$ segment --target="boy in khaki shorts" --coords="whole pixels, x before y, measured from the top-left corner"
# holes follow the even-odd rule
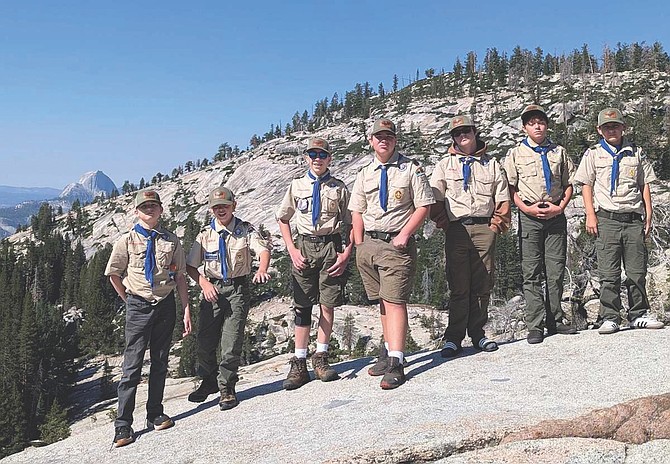
[[[202,288],[203,297],[200,303],[200,312],[197,337],[198,341],[198,375],[203,379],[200,385],[187,399],[192,402],[204,402],[210,394],[220,392],[219,406],[221,410],[227,410],[239,405],[234,387],[239,379],[237,372],[240,365],[245,329],[250,303],[248,276],[251,272],[251,250],[259,257],[259,268],[252,278],[253,283],[263,283],[269,281],[270,244],[255,229],[251,224],[234,216],[236,204],[233,192],[224,186],[210,191],[208,203],[213,217],[209,225],[200,231],[186,259],[187,274]],[[217,344],[220,348],[221,361],[217,363]]]
[[[168,368],[168,357],[176,316],[176,308],[173,290],[177,288],[184,312],[184,337],[191,332],[190,310],[185,272],[186,268],[184,253],[178,238],[159,224],[163,209],[159,194],[151,189],[136,193],[134,201],[137,224],[115,243],[105,271],[117,293],[126,304],[125,345],[122,377],[118,386],[118,412],[115,422],[114,447],[120,447],[132,443],[135,439],[132,427],[137,387],[140,381],[145,351],[149,345],[151,362],[146,407],[147,428],[161,430],[174,426],[173,420],[164,413],[162,402]]]
[[[630,305],[628,312],[628,325],[632,328],[660,329],[665,325],[647,314],[650,307],[646,290],[647,252],[645,241],[651,230],[653,208],[649,184],[657,180],[652,167],[642,150],[624,137],[626,128],[622,114],[617,108],[606,108],[599,113],[597,131],[602,138],[600,142],[586,151],[577,170],[575,181],[582,184],[582,192],[586,214],[586,233],[596,235],[598,267],[600,282],[600,312],[603,322],[599,329],[600,335],[618,332],[621,319],[622,304],[620,294],[622,261],[626,275],[625,284]]]
[[[519,145],[509,150],[503,164],[509,185],[511,198],[519,210],[519,234],[524,293],[526,301],[525,318],[528,331],[527,340],[529,344],[543,343],[545,324],[549,334],[575,334],[575,328],[565,323],[561,302],[567,253],[567,222],[564,212],[572,196],[573,188],[571,184],[574,174],[574,166],[564,147],[553,143],[547,136],[549,121],[547,114],[541,106],[532,104],[525,107],[521,115],[525,138]],[[547,286],[543,296],[543,285]]]
[[[405,380],[403,364],[405,343],[408,325],[407,308],[416,267],[417,250],[413,235],[427,217],[430,205],[434,203],[434,197],[424,171],[419,163],[396,151],[396,126],[390,119],[382,118],[374,122],[369,141],[375,153],[373,160],[359,171],[355,181],[349,206],[352,213],[353,235],[357,250],[356,262],[369,300],[380,300],[380,314],[384,338],[388,345],[387,350],[380,350],[379,360],[368,372],[372,375],[383,375],[381,389],[397,389]]]
[[[329,168],[332,158],[328,141],[317,137],[310,139],[304,158],[309,168],[306,174],[292,181],[276,214],[282,236],[293,264],[292,271],[295,320],[295,355],[290,361],[290,370],[282,388],[288,390],[296,389],[310,381],[306,363],[313,305],[320,304],[320,314],[317,335],[316,353],[312,357],[312,365],[316,378],[325,382],[338,379],[340,375],[328,364],[328,350],[334,318],[334,308],[343,304],[342,292],[343,282],[341,276],[346,269],[353,245],[350,236],[351,215],[347,209],[349,194],[345,184],[331,175]],[[294,243],[289,222],[294,216],[298,234]]]
[[[487,145],[479,137],[472,119],[468,116],[462,115],[451,118],[449,129],[453,140],[446,156],[436,164],[430,181],[436,201],[431,207],[431,217],[445,232],[445,247],[447,266],[447,276],[451,293],[449,304],[449,322],[444,337],[445,343],[441,351],[441,357],[453,357],[462,351],[461,343],[467,333],[476,349],[487,352],[498,350],[498,344],[485,336],[484,326],[488,320],[488,306],[494,278],[494,259],[496,235],[509,229],[510,221],[510,199],[507,181],[498,161],[486,153]]]

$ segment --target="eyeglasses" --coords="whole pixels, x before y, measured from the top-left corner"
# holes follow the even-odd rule
[[[390,140],[395,139],[395,135],[394,135],[390,133],[377,133],[379,134],[374,134],[373,137],[380,141],[385,140]]]
[[[471,127],[465,127],[463,128],[459,128],[452,131],[452,137],[455,138],[465,134],[467,134],[471,132]]]
[[[160,204],[152,201],[150,201],[142,204],[137,207],[137,209],[144,211],[145,210],[149,210],[160,207]]]
[[[327,152],[323,151],[321,151],[311,150],[307,152],[307,154],[311,160],[319,159],[323,160],[328,158],[330,156]]]

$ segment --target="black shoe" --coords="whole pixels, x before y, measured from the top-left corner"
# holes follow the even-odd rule
[[[217,381],[215,379],[207,378],[202,380],[198,388],[194,391],[188,396],[188,401],[198,403],[204,402],[210,394],[214,394],[219,392]]]
[[[530,330],[527,336],[527,342],[530,344],[538,344],[543,342],[544,336],[543,332],[539,330]]]
[[[161,414],[153,418],[147,418],[147,428],[157,430],[161,430],[169,428],[174,426],[174,422],[167,414]]]
[[[490,340],[483,336],[476,344],[473,340],[473,346],[478,350],[485,352],[493,352],[499,350],[498,344],[494,341]]]
[[[368,374],[371,376],[379,376],[384,375],[387,371],[389,367],[388,365],[389,361],[388,352],[385,345],[381,343],[379,353],[377,361],[373,366],[368,369]]]
[[[290,369],[286,379],[283,381],[283,389],[288,390],[293,390],[299,388],[307,383],[311,380],[307,367],[306,360],[305,358],[298,358],[294,356],[289,361],[290,365]]]
[[[340,378],[335,369],[330,366],[328,362],[328,352],[320,352],[314,354],[311,359],[312,365],[316,379],[321,380],[325,382],[336,380]]]
[[[235,407],[239,404],[236,394],[234,386],[226,386],[221,390],[221,394],[220,398],[219,403],[220,410],[226,410],[231,409]]]
[[[113,442],[113,447],[120,447],[125,446],[134,442],[134,433],[133,429],[129,426],[119,426],[115,428],[115,434]]]
[[[569,335],[576,334],[577,330],[574,326],[561,323],[556,323],[556,326],[554,331],[553,329],[551,335],[556,334]]]
[[[440,352],[441,358],[448,358],[453,357],[462,352],[462,347],[448,340],[444,345]]]
[[[394,357],[388,357],[388,371],[384,375],[382,379],[380,384],[381,388],[385,390],[394,389],[398,387],[404,383],[406,379],[405,378],[404,369],[403,365],[398,358]]]

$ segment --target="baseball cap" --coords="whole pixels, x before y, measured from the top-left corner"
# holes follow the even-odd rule
[[[389,119],[385,118],[381,118],[374,122],[371,134],[374,135],[381,132],[390,132],[394,135],[396,135],[396,127],[394,123]]]
[[[549,119],[543,107],[535,104],[531,104],[526,106],[523,110],[521,114],[522,124],[526,124],[528,120],[530,120],[532,116],[541,115],[548,123]]]
[[[141,205],[148,202],[155,202],[162,205],[159,194],[153,190],[144,190],[136,193],[134,200],[135,209]]]
[[[601,110],[598,116],[598,128],[604,124],[609,123],[616,123],[625,124],[621,111],[615,108],[608,108]]]
[[[454,129],[461,127],[476,127],[471,117],[466,115],[457,115],[452,118],[449,123],[449,130],[450,134]]]
[[[323,151],[331,155],[329,144],[325,139],[318,137],[314,137],[309,140],[307,148],[305,149],[305,153],[311,150],[318,149]]]
[[[218,205],[230,205],[235,203],[234,193],[229,189],[225,187],[218,187],[211,191],[209,195],[209,206],[212,207]]]

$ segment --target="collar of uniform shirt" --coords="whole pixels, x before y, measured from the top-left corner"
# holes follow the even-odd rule
[[[215,226],[214,228],[215,232],[219,233],[225,230],[230,234],[231,236],[238,223],[238,218],[234,216],[233,216],[227,227],[220,224],[218,220],[215,218],[214,222]]]
[[[374,154],[374,158],[373,162],[375,166],[376,170],[380,165],[384,165],[388,166],[393,165],[398,165],[399,163],[400,157],[400,153],[396,150],[386,163],[381,162],[378,158],[376,154]]]

